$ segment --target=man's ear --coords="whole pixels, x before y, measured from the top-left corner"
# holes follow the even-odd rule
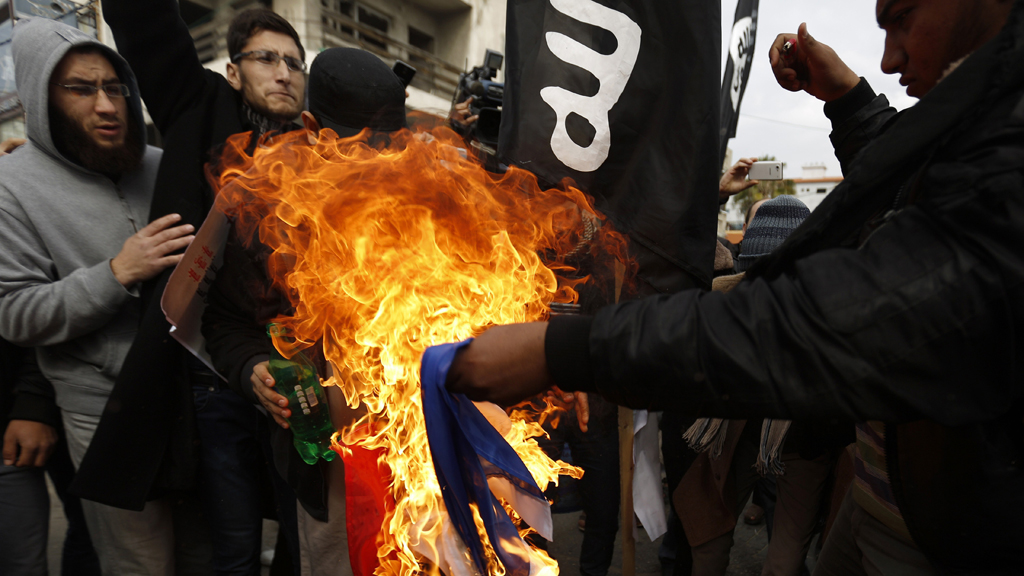
[[[317,142],[320,129],[320,125],[312,114],[308,111],[302,111],[301,116],[302,121],[307,133],[307,138],[310,145],[315,145]]]
[[[239,92],[242,88],[241,74],[238,65],[229,61],[226,65],[226,78],[231,87]]]

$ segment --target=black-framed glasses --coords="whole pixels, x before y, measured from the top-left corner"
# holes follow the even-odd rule
[[[65,88],[75,97],[84,98],[93,97],[101,90],[106,94],[108,98],[121,98],[130,96],[130,90],[128,86],[124,84],[108,84],[100,86],[79,84],[67,85],[56,83],[52,83],[54,85]]]
[[[274,52],[262,50],[253,50],[255,51],[242,52],[235,55],[231,60],[235,63],[244,58],[250,57],[257,62],[266,65],[276,67],[282,59],[290,71],[305,73],[307,68],[305,62],[293,57],[287,56],[282,56]]]

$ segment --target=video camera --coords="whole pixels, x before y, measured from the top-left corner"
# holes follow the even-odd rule
[[[473,100],[470,104],[471,115],[477,115],[478,119],[465,135],[478,140],[483,144],[496,149],[501,119],[501,109],[505,84],[493,81],[505,58],[502,53],[487,48],[482,66],[474,67],[471,71],[460,74],[454,102],[459,103],[473,95]]]

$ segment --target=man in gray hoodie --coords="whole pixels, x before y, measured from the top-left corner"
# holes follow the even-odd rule
[[[181,218],[174,213],[145,226],[161,151],[144,145],[141,102],[135,79],[127,63],[115,52],[76,29],[50,20],[26,19],[15,25],[12,48],[17,86],[27,114],[27,143],[0,160],[0,326],[0,336],[14,343],[35,348],[40,368],[54,386],[73,462],[77,468],[91,440],[138,325],[140,311],[138,285],[181,259],[174,253],[191,242],[191,225],[175,225]],[[173,574],[175,543],[171,504],[159,500],[148,503],[142,512],[127,511],[83,500],[87,522],[105,574]]]

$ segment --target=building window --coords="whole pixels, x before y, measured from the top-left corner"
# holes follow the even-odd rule
[[[817,190],[816,192],[820,194],[821,193],[825,193],[827,192],[827,188],[821,187],[823,188],[817,188]]]
[[[271,0],[236,0],[230,3],[231,8],[237,12],[240,12],[250,8],[271,8]]]
[[[321,5],[329,10],[340,13],[346,16],[353,17],[353,7],[354,3],[350,1],[340,0],[321,0]]]
[[[428,34],[413,27],[408,26],[409,44],[414,47],[429,53],[434,53],[434,38]]]
[[[361,5],[357,5],[357,21],[364,26],[379,32],[380,36],[387,37],[389,29],[389,21],[386,16],[376,11]],[[360,34],[360,40],[366,43],[377,47],[383,50],[387,50],[387,43],[381,38],[365,34]]]

